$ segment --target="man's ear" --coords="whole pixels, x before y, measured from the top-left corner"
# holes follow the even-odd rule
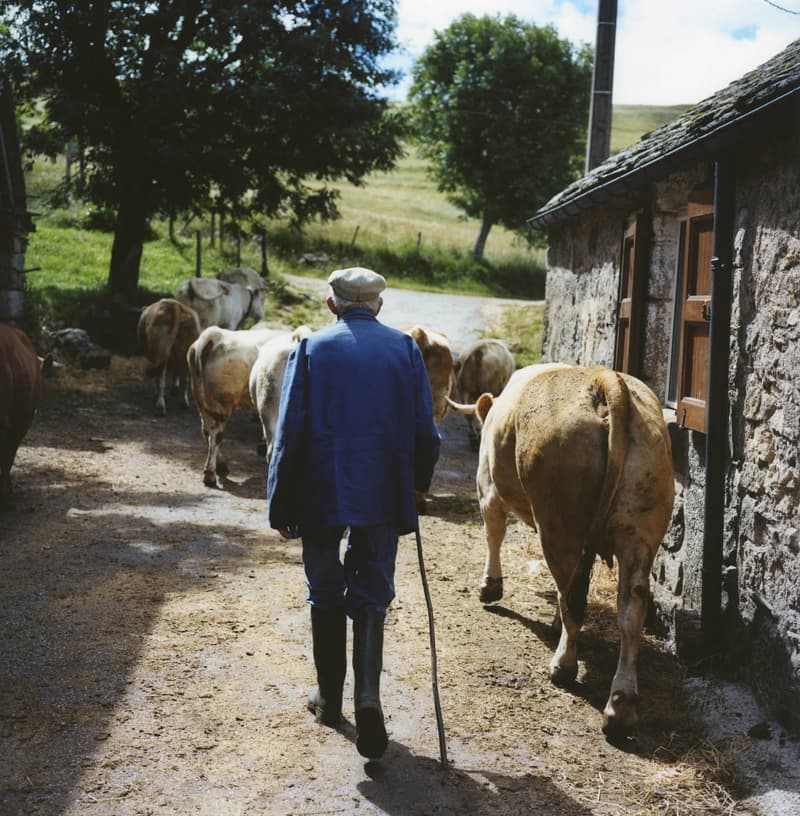
[[[326,300],[326,304],[331,312],[338,317],[338,313],[335,307],[335,303],[333,297],[329,296]]]
[[[380,312],[383,304],[383,300],[382,297],[378,297],[378,307],[375,313],[376,317]]]

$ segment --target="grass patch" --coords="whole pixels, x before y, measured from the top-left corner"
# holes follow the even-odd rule
[[[612,131],[610,148],[611,153],[615,153],[636,142],[644,135],[673,120],[683,113],[690,106],[686,105],[665,106],[619,105],[613,107]]]
[[[477,263],[470,254],[480,226],[477,220],[467,218],[438,191],[425,162],[410,145],[394,170],[371,174],[362,185],[339,184],[341,218],[331,223],[311,223],[300,232],[277,220],[263,224],[267,237],[270,276],[279,281],[284,274],[312,274],[318,278],[343,265],[366,265],[386,275],[394,286],[431,291],[533,299],[543,299],[546,270],[544,250],[529,246],[523,237],[495,225],[489,235],[484,259]],[[26,253],[26,268],[39,267],[28,275],[29,324],[34,334],[70,325],[81,325],[81,311],[103,309],[112,243],[111,233],[97,229],[100,214],[84,203],[64,204],[65,160],[37,160],[25,179],[36,226]],[[210,246],[210,221],[190,218],[175,225],[173,241],[166,221],[151,222],[152,238],[144,246],[140,278],[140,302],[174,293],[180,282],[196,273],[196,231],[202,235],[202,274],[208,277],[237,264],[237,248],[228,231],[223,245]],[[616,106],[611,149],[618,149],[680,113],[684,107]],[[541,318],[526,308],[523,315],[506,314],[488,333],[517,340],[520,365],[535,361],[541,334]],[[314,307],[307,302],[291,303],[285,287],[270,306],[297,323],[291,315],[294,309],[301,318],[314,319]],[[261,269],[261,246],[255,238],[244,236],[238,248],[241,264]]]
[[[542,344],[544,309],[543,304],[532,304],[528,306],[507,305],[498,307],[480,336],[503,338],[512,348],[518,369],[540,362]]]

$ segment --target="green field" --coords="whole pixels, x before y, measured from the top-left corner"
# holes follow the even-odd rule
[[[642,136],[656,129],[662,125],[676,118],[687,109],[688,105],[665,106],[619,105],[613,107],[612,122],[611,153],[615,153],[639,140]]]
[[[279,279],[286,273],[325,276],[335,267],[353,264],[368,265],[384,273],[397,286],[443,291],[540,299],[544,296],[545,261],[543,248],[529,246],[525,238],[495,225],[490,233],[483,263],[474,262],[470,253],[480,226],[476,220],[467,218],[438,191],[425,163],[410,145],[394,171],[372,174],[362,186],[339,184],[341,219],[325,224],[311,223],[300,234],[279,221],[260,225],[267,231],[270,276]],[[64,159],[36,161],[26,178],[30,208],[35,214],[36,230],[30,237],[25,266],[40,268],[28,275],[31,323],[42,330],[78,323],[87,303],[103,299],[111,248],[111,233],[86,227],[96,222],[96,216],[85,202],[54,203],[54,192],[65,177]],[[167,222],[154,220],[151,226],[154,237],[145,244],[140,279],[144,299],[172,294],[179,282],[195,273],[196,233],[201,231],[202,273],[208,277],[238,262],[260,270],[261,248],[254,237],[244,236],[238,247],[228,232],[221,248],[218,238],[211,247],[210,219],[182,218],[175,223],[175,240],[169,240]],[[619,106],[614,109],[612,148],[617,149],[679,114],[683,108]],[[283,286],[278,292],[291,304],[291,296]]]

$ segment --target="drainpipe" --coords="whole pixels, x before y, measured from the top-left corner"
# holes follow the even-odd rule
[[[710,324],[709,377],[706,429],[704,524],[701,609],[702,628],[706,654],[720,651],[721,639],[722,572],[726,471],[728,463],[728,428],[729,406],[728,390],[733,251],[732,244],[735,202],[735,186],[734,163],[728,156],[717,161],[714,168],[714,219]]]
[[[586,161],[586,168],[587,173],[607,159],[610,153],[610,144],[612,121],[612,98],[617,10],[617,0],[599,0],[595,53],[593,69],[593,88],[589,116],[589,128]]]

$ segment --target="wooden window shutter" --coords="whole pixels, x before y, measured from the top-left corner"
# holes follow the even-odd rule
[[[623,236],[621,252],[617,327],[614,368],[638,377],[641,363],[641,342],[644,301],[647,285],[647,269],[650,225],[648,217],[642,212],[628,219]]]
[[[684,282],[682,296],[681,347],[679,359],[677,417],[680,425],[701,432],[706,431],[706,407],[708,388],[711,295],[714,216],[712,190],[705,190],[692,195],[688,204],[684,258]]]

